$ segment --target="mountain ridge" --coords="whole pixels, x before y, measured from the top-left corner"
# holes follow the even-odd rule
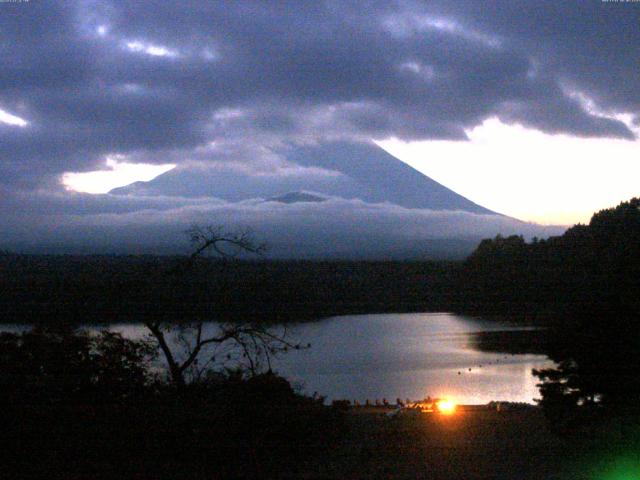
[[[207,172],[175,169],[165,173],[148,182],[140,182],[114,189],[110,193],[116,195],[149,195],[208,196],[233,202],[257,198],[272,199],[296,192],[314,192],[321,195],[351,199],[359,199],[369,203],[379,203],[386,202],[406,208],[436,210],[459,210],[473,213],[495,215],[499,214],[479,205],[449,189],[396,158],[375,144],[361,143],[331,142],[312,146],[300,146],[290,145],[280,152],[287,161],[295,165],[317,168],[337,173],[337,175],[324,177],[267,177],[229,171],[212,170]]]

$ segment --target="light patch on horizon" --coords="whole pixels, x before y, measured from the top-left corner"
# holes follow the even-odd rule
[[[62,175],[61,181],[67,190],[84,193],[97,194],[104,194],[115,188],[126,186],[138,181],[149,181],[166,172],[174,168],[176,164],[162,164],[158,165],[139,163],[129,163],[122,161],[124,157],[116,156],[109,156],[106,161],[107,170],[102,170],[86,172],[68,172]]]
[[[30,123],[25,120],[4,110],[0,109],[0,122],[8,125],[21,127],[25,127]]]
[[[489,209],[523,220],[546,224],[568,225],[588,222],[595,211],[611,207],[640,194],[638,183],[640,176],[640,141],[603,138],[579,138],[566,135],[552,135],[518,125],[507,125],[494,117],[467,132],[470,141],[432,141],[406,142],[393,138],[375,143],[399,159],[456,192]]]

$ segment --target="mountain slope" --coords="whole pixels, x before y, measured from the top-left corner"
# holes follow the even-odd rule
[[[358,198],[371,203],[387,202],[408,208],[416,208],[436,210],[460,210],[474,213],[487,214],[496,213],[474,203],[440,184],[401,161],[374,144],[353,144],[338,142],[315,147],[294,148],[287,156],[290,161],[306,166],[315,166],[338,171],[352,179],[360,186]]]
[[[460,259],[472,252],[482,238],[513,235],[544,238],[564,231],[563,227],[546,227],[521,221],[490,211],[461,196],[405,164],[374,144],[332,142],[311,146],[289,145],[274,153],[275,160],[266,169],[259,158],[256,163],[224,162],[211,158],[210,166],[194,168],[179,167],[148,182],[142,182],[114,190],[108,197],[113,200],[143,201],[145,208],[120,218],[120,225],[111,231],[101,230],[99,238],[113,249],[119,242],[124,250],[148,251],[143,239],[153,238],[157,246],[156,251],[173,251],[180,233],[190,224],[221,225],[229,229],[248,229],[269,245],[268,256],[273,258],[356,259]],[[166,203],[169,198],[180,203],[174,208],[162,208],[161,202]],[[158,209],[148,208],[157,196]],[[77,232],[73,238],[87,237],[85,233]]]
[[[362,200],[368,203],[389,203],[404,207],[434,210],[457,210],[481,214],[491,214],[495,213],[468,200],[402,162],[374,144],[360,144],[336,142],[312,146],[290,146],[281,154],[292,164],[305,167],[310,171],[326,171],[328,175],[296,175],[268,176],[216,169],[212,169],[205,172],[185,169],[176,169],[166,173],[149,182],[140,182],[124,187],[112,190],[111,194],[152,195],[195,197],[207,196],[232,201],[239,201],[254,198],[278,198],[290,192],[314,192],[327,196]]]

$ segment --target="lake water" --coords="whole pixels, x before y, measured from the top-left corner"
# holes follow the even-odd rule
[[[318,393],[328,399],[375,400],[385,398],[392,402],[397,398],[421,399],[428,395],[435,397],[451,397],[460,403],[481,404],[494,400],[522,402],[530,402],[539,397],[536,378],[531,374],[533,368],[550,367],[554,364],[542,355],[523,354],[507,355],[480,351],[471,343],[474,333],[485,331],[513,330],[518,328],[508,324],[446,313],[411,313],[342,316],[288,327],[288,338],[304,343],[310,342],[312,348],[289,352],[276,358],[273,369],[299,386],[308,394]],[[142,331],[139,326],[113,326],[134,337]]]
[[[480,351],[474,347],[472,340],[475,333],[485,331],[517,330],[513,325],[446,313],[409,313],[341,316],[288,327],[287,338],[304,344],[311,343],[311,348],[291,351],[276,358],[274,362],[274,370],[302,388],[305,393],[326,396],[328,400],[339,399],[357,400],[361,402],[385,398],[391,402],[398,398],[451,397],[459,403],[472,404],[483,404],[493,400],[531,403],[539,394],[531,369],[550,367],[554,364],[542,355],[523,354],[509,355]],[[142,325],[128,324],[109,327],[132,338],[144,336],[147,332]],[[216,324],[209,324],[208,328],[214,329]]]

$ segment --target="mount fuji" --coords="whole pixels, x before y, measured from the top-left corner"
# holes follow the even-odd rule
[[[560,227],[546,227],[517,220],[489,210],[454,192],[399,160],[374,144],[332,142],[317,145],[289,146],[278,152],[285,166],[274,172],[255,172],[248,169],[213,167],[179,167],[147,182],[140,182],[112,190],[109,195],[130,198],[178,198],[186,202],[192,200],[195,205],[182,207],[182,214],[177,213],[171,218],[196,223],[217,224],[229,227],[248,227],[269,244],[271,256],[291,258],[365,258],[369,259],[410,258],[461,258],[471,252],[481,238],[498,235],[521,234],[527,237],[544,237],[562,232]]]

